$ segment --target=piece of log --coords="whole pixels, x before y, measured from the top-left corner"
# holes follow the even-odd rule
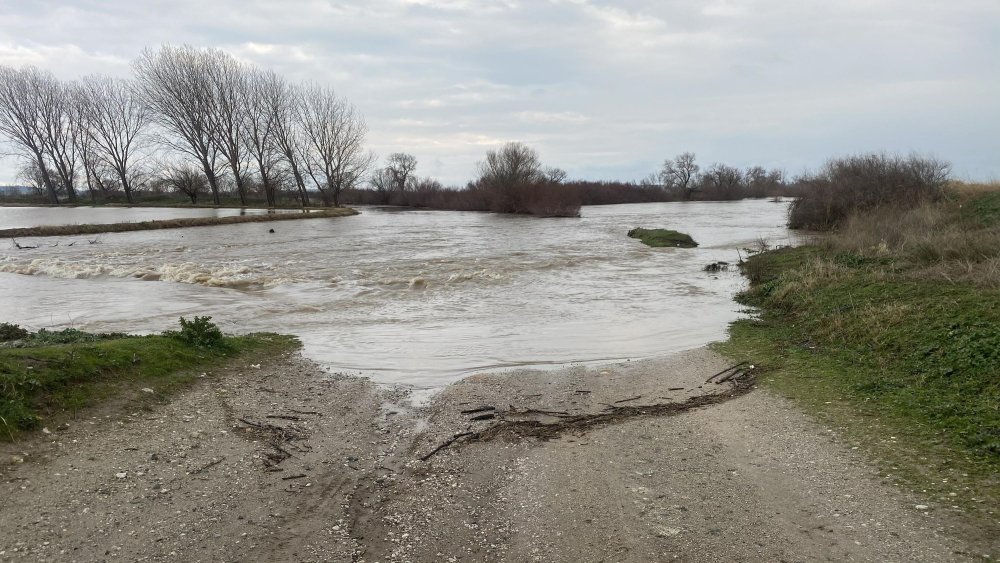
[[[713,375],[704,381],[707,383],[711,381],[716,378],[730,371],[740,367],[749,363],[746,361],[744,361],[729,367]]]
[[[642,394],[638,396],[632,397],[616,401],[614,401],[614,404],[618,404],[628,402],[634,401],[639,399],[642,398]]]
[[[480,407],[471,409],[463,410],[459,412],[462,414],[473,414],[496,410],[495,406],[485,405]]]
[[[226,459],[224,456],[195,470],[189,472],[189,474],[198,474],[220,463]]]
[[[427,461],[429,458],[438,453],[438,452],[451,445],[460,439],[465,437],[474,435],[476,433],[470,432],[464,432],[453,435],[453,437],[443,443],[427,454],[420,458],[421,461]]]

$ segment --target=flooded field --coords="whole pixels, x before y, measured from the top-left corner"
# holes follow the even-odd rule
[[[334,370],[367,375],[379,381],[435,388],[475,371],[527,365],[536,366],[644,357],[695,347],[724,337],[727,324],[740,314],[732,298],[743,282],[736,272],[705,273],[704,266],[715,261],[737,262],[737,251],[763,238],[772,244],[789,244],[794,236],[784,227],[787,204],[761,200],[702,202],[584,207],[580,219],[547,219],[476,213],[366,209],[354,217],[108,234],[93,245],[82,236],[18,240],[39,247],[25,251],[6,246],[0,255],[0,308],[3,320],[35,328],[75,327],[103,331],[157,331],[176,326],[178,316],[209,315],[229,332],[271,331],[295,334],[303,340],[306,355]],[[691,234],[701,245],[695,249],[653,249],[625,236],[635,226],[667,227]],[[133,220],[109,217],[89,221]],[[136,210],[100,210],[134,214]]]

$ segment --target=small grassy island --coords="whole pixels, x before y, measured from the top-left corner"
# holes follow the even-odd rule
[[[120,333],[90,333],[72,329],[31,332],[7,323],[0,324],[0,441],[15,440],[19,433],[41,428],[75,417],[78,410],[117,400],[134,405],[163,398],[195,381],[201,373],[221,365],[227,360],[240,355],[273,356],[275,352],[298,346],[295,338],[271,334],[255,334],[243,336],[224,336],[208,317],[195,317],[191,322],[182,318],[180,331],[168,331],[158,335],[137,336]]]
[[[698,243],[694,241],[690,235],[673,230],[663,229],[656,229],[634,228],[627,233],[629,237],[638,239],[649,247],[668,247],[691,248],[697,247]]]

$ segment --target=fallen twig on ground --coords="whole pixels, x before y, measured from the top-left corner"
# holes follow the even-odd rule
[[[188,473],[192,475],[201,473],[206,470],[220,463],[225,460],[225,457],[222,457]]]

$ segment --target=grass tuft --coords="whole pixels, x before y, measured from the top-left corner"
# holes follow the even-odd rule
[[[0,439],[15,439],[18,434],[39,428],[49,421],[76,416],[81,409],[95,406],[112,399],[131,395],[140,402],[165,396],[193,382],[198,375],[242,353],[269,354],[297,346],[295,338],[269,334],[212,337],[205,340],[204,334],[212,332],[206,317],[196,318],[188,326],[206,319],[196,327],[202,329],[194,340],[183,336],[183,332],[144,336],[132,336],[121,334],[93,334],[71,329],[60,331],[41,330],[0,349],[0,422],[3,426]],[[142,388],[153,389],[153,394],[139,392]]]

